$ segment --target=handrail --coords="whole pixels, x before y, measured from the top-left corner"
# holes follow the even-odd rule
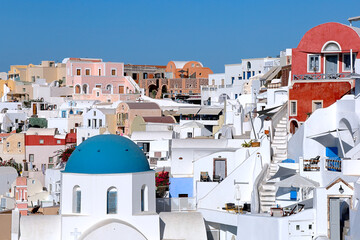
[[[286,116],[288,109],[288,102],[286,102],[279,110],[279,111],[274,114],[272,118],[271,128],[272,126],[271,133],[271,140],[273,139],[274,135],[274,129],[275,129],[277,125],[284,116]]]

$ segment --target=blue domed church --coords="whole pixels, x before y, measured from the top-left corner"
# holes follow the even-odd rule
[[[141,240],[160,239],[159,228],[159,217],[156,212],[155,191],[155,172],[150,169],[147,159],[137,145],[127,138],[115,135],[98,135],[87,140],[78,146],[69,159],[65,169],[62,173],[61,208],[61,239],[76,239],[80,240],[101,239],[124,239]]]

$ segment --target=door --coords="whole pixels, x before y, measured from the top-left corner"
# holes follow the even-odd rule
[[[214,176],[216,176],[220,177],[220,180],[222,180],[226,178],[226,159],[214,159]]]
[[[338,67],[337,66],[338,60],[338,56],[336,55],[328,55],[324,58],[326,59],[325,66],[325,74],[336,74],[337,72]]]
[[[33,115],[37,115],[37,105],[35,102],[33,105]]]
[[[122,94],[124,93],[124,86],[119,86],[119,93]]]
[[[251,76],[251,71],[248,71],[247,74],[247,78],[248,80]]]
[[[341,239],[340,236],[340,199],[338,198],[330,198],[330,240],[337,240]]]

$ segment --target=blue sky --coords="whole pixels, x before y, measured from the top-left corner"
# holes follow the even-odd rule
[[[166,65],[169,60],[198,60],[216,72],[224,72],[224,64],[239,63],[242,58],[277,56],[280,50],[296,47],[305,32],[316,25],[327,22],[337,22],[348,24],[347,18],[360,15],[360,1],[310,0],[293,1],[289,0],[274,1],[264,0],[253,1],[207,0],[130,0],[126,1],[94,0],[0,0],[0,71],[8,71],[10,65],[31,63],[38,64],[42,60],[51,60],[60,61],[66,57],[97,57],[105,60],[136,64],[151,64]],[[353,25],[360,27],[360,22]]]

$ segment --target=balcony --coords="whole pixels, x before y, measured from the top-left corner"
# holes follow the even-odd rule
[[[358,159],[343,159],[342,164],[342,171],[344,175],[353,176],[360,176],[360,160]]]
[[[161,212],[171,212],[190,211],[195,211],[196,209],[196,200],[197,199],[193,198],[183,197],[185,198],[157,198],[156,201],[156,210],[158,213]]]
[[[341,172],[342,166],[341,167],[342,163],[342,160],[339,158],[333,158],[335,159],[328,158],[330,159],[326,159],[326,164],[325,166],[328,171]]]
[[[293,76],[293,80],[321,80],[338,79],[342,79],[351,78],[351,74],[349,73],[345,73],[327,74],[319,74],[315,73],[313,74],[295,75]]]
[[[312,159],[304,159],[303,162],[303,170],[306,171],[320,171],[320,167],[319,164],[320,160],[316,158]]]

